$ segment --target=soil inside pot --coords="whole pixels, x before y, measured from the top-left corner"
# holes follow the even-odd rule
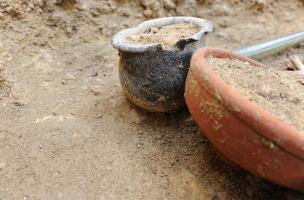
[[[180,23],[176,24],[173,24],[164,26],[159,28],[155,27],[152,27],[149,32],[144,33],[137,35],[131,35],[126,38],[130,43],[135,44],[149,44],[158,43],[162,44],[165,48],[171,48],[180,40],[191,36],[197,33],[200,29],[197,25],[189,23]]]
[[[299,131],[304,133],[304,103],[303,105],[304,97],[304,72],[298,71],[292,71],[282,70],[282,66],[271,66],[263,68],[252,66],[248,63],[235,59],[221,59],[209,56],[211,57],[207,57],[207,61],[220,76],[224,80],[230,85],[236,89],[237,89],[240,94],[246,97],[251,101],[262,107],[271,114],[283,120],[289,124],[297,128]]]

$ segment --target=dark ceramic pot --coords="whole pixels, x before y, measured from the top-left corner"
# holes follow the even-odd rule
[[[118,33],[113,37],[112,42],[113,47],[119,50],[120,61],[119,74],[121,83],[124,93],[128,99],[136,105],[146,110],[153,112],[166,112],[178,109],[184,107],[184,86],[190,64],[190,60],[193,52],[201,47],[205,46],[205,35],[213,30],[211,23],[203,19],[191,17],[167,17],[146,21],[134,28],[126,29]],[[151,27],[163,27],[161,26],[177,23],[192,23],[200,27],[199,32],[192,36],[178,41],[171,49],[166,49],[160,44],[137,45],[129,43],[126,39],[127,36],[151,31]]]

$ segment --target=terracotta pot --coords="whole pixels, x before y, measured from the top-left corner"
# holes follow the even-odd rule
[[[195,52],[192,57],[190,70],[186,82],[185,96],[187,105],[195,121],[218,151],[219,151],[228,159],[240,166],[257,175],[280,185],[299,190],[304,190],[304,133],[300,133],[293,127],[268,113],[261,107],[251,102],[245,97],[240,95],[238,91],[230,86],[223,80],[220,77],[204,59],[208,54],[218,58],[234,58],[249,63],[254,66],[259,67],[263,65],[251,59],[226,51],[213,48],[202,48]]]

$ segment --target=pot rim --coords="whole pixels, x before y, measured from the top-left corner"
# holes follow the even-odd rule
[[[191,68],[197,68],[199,72],[194,75],[199,82],[201,88],[204,84],[208,88],[207,92],[211,95],[220,95],[220,97],[223,101],[224,106],[228,109],[241,121],[248,126],[253,128],[257,133],[269,140],[286,152],[295,157],[304,161],[304,133],[300,133],[297,129],[269,113],[260,106],[252,102],[247,98],[243,96],[235,89],[227,84],[212,68],[205,59],[209,55],[219,58],[231,58],[238,59],[244,62],[248,62],[252,65],[258,67],[264,67],[264,65],[251,59],[226,50],[214,48],[206,47],[198,50],[193,54],[191,61]]]
[[[154,19],[145,21],[139,24],[137,27],[125,29],[119,32],[112,37],[112,46],[117,49],[122,51],[131,52],[144,52],[150,50],[155,50],[161,48],[164,50],[171,50],[175,48],[165,49],[160,43],[142,44],[133,44],[126,42],[125,38],[130,35],[142,33],[149,30],[152,27],[159,27],[172,24],[179,23],[192,23],[200,27],[200,31],[193,35],[189,37],[181,39],[177,43],[183,40],[187,42],[197,41],[201,39],[205,35],[211,32],[213,28],[211,22],[204,19],[200,18],[185,16],[178,16],[174,17],[167,17]]]

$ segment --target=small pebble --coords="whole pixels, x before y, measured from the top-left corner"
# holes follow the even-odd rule
[[[8,165],[4,162],[1,162],[0,165],[0,170],[2,170]]]
[[[264,97],[270,97],[272,93],[272,88],[271,87],[267,85],[263,85],[260,90],[259,94]]]
[[[70,80],[74,80],[77,78],[72,74],[68,73],[64,76],[64,80],[67,80],[65,81]]]
[[[90,89],[91,92],[95,95],[96,95],[96,96],[101,94],[102,92],[102,88],[100,86],[96,85],[95,86],[91,86]]]

